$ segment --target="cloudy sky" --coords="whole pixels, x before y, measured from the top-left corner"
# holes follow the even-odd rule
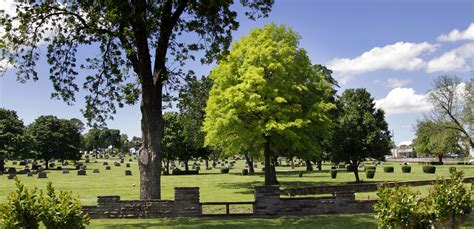
[[[286,24],[300,34],[302,38],[300,46],[306,50],[314,64],[324,64],[334,71],[334,75],[340,83],[339,91],[349,88],[367,88],[376,100],[376,105],[384,109],[390,129],[394,131],[396,143],[411,141],[414,136],[413,126],[417,120],[422,118],[424,112],[429,112],[430,106],[426,99],[426,93],[432,86],[433,79],[440,75],[446,74],[455,75],[465,80],[474,76],[474,0],[402,0],[398,1],[378,0],[277,0],[269,17],[262,20],[252,21],[240,16],[240,29],[234,33],[234,41],[249,33],[251,29],[262,26],[267,23]],[[84,104],[79,93],[75,106],[69,106],[60,101],[49,99],[52,88],[48,75],[48,67],[44,61],[40,61],[38,68],[40,75],[40,81],[17,84],[14,69],[10,69],[0,80],[0,106],[15,110],[25,123],[29,124],[39,115],[52,114],[63,118],[82,117],[80,110]],[[110,128],[117,128],[131,136],[140,136],[140,112],[137,105],[119,110],[112,121],[107,122]],[[201,75],[207,75],[213,66],[203,66],[198,63],[190,63],[188,67]],[[0,0],[0,8],[9,11],[12,0]],[[80,52],[85,56],[90,50],[84,48]],[[241,6],[235,6],[236,10],[241,13]]]

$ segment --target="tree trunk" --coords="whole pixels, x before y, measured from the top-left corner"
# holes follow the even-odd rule
[[[322,171],[322,161],[317,161],[317,165],[318,171]]]
[[[305,161],[306,165],[306,171],[313,171],[313,166],[312,168],[311,161],[309,160],[307,160]]]
[[[161,85],[157,86],[156,87],[150,83],[142,83],[142,94],[141,109],[142,117],[141,121],[142,137],[142,146],[139,151],[138,161],[140,173],[140,199],[161,199],[161,166],[162,166],[160,153],[161,149],[161,140],[163,136],[164,129],[162,113],[162,89]]]
[[[265,140],[264,149],[265,171],[265,184],[266,186],[273,185],[277,185],[278,183],[277,179],[276,178],[276,174],[272,165],[271,145],[270,137],[269,136],[265,136],[266,142]]]
[[[351,163],[351,165],[353,168],[354,176],[355,174],[356,183],[359,183],[360,181],[359,175],[358,172],[358,163]]]
[[[170,161],[168,158],[166,161],[166,168],[165,168],[168,173],[169,173],[170,167],[169,169],[170,165]]]
[[[443,163],[443,155],[438,155],[438,160],[440,164]]]
[[[45,169],[48,170],[49,168],[49,160],[47,159],[45,159]]]
[[[209,161],[207,158],[205,161],[206,169],[210,168],[209,167]]]
[[[244,154],[246,161],[248,165],[249,175],[254,175],[255,171],[254,170],[253,160],[248,154]]]
[[[184,160],[183,162],[185,165],[185,171],[189,171],[188,161],[189,162],[188,160]]]
[[[6,171],[5,170],[5,163],[4,158],[0,158],[0,172]]]

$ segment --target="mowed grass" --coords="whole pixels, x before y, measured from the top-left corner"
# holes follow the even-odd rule
[[[240,219],[232,218],[225,219],[219,218],[214,219],[198,218],[153,219],[130,219],[112,220],[108,219],[100,220],[92,220],[89,228],[202,228],[211,229],[252,228],[283,228],[281,229],[296,228],[300,229],[303,228],[322,228],[327,229],[346,228],[369,229],[373,229],[377,228],[377,223],[374,214],[354,214],[346,215],[328,215],[306,216],[295,216],[272,218],[244,218]],[[471,215],[471,218],[460,227],[462,228],[474,228],[474,216]]]
[[[19,179],[28,187],[37,187],[43,189],[50,180],[56,189],[72,191],[74,195],[78,196],[83,205],[95,205],[97,196],[106,195],[119,195],[123,199],[138,199],[140,182],[137,162],[133,160],[130,168],[126,168],[124,163],[119,167],[114,166],[112,162],[120,160],[116,159],[98,159],[96,164],[92,158],[91,163],[87,163],[87,176],[77,176],[76,170],[71,170],[69,174],[63,174],[57,170],[48,170],[48,179],[39,179],[34,176],[18,175]],[[202,168],[199,175],[162,176],[162,199],[174,199],[174,187],[200,187],[200,194],[201,202],[232,201],[254,201],[254,186],[263,185],[263,175],[260,163],[257,169],[258,173],[253,176],[242,176],[241,172],[244,167],[244,160],[238,160],[236,166],[227,174],[221,174],[219,168],[211,170],[204,170],[204,163],[200,163]],[[277,167],[278,175],[282,188],[330,185],[354,182],[354,174],[340,169],[336,179],[332,179],[329,174],[330,164],[325,164],[322,172],[304,172],[303,178],[298,176],[299,171],[305,171],[305,165],[294,169],[288,166]],[[422,172],[422,165],[412,164],[412,173],[402,173],[399,163],[385,163],[378,166],[374,179],[365,179],[365,172],[360,172],[360,177],[365,181],[400,181],[434,179],[438,176],[449,176],[449,167],[455,166],[458,171],[463,170],[466,176],[474,176],[474,165],[447,165],[437,166],[436,174],[426,174]],[[8,193],[15,189],[14,180],[8,180],[5,173],[0,179],[0,202],[4,201]],[[357,199],[375,198],[375,193],[357,193]],[[383,165],[390,165],[395,167],[395,173],[383,173]],[[113,170],[107,171],[101,163],[107,160]],[[428,190],[428,186],[416,188],[425,194]],[[125,170],[132,170],[132,176],[125,176]],[[94,168],[101,169],[99,174],[91,173]],[[6,167],[12,167],[11,160]],[[131,157],[127,157],[125,161],[127,163]],[[22,166],[16,166],[19,170]],[[69,165],[69,169],[75,169]]]

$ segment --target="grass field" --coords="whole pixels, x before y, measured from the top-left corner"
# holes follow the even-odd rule
[[[261,228],[270,226],[274,228],[316,228],[345,228],[350,227],[361,228],[376,228],[376,222],[373,214],[358,214],[354,215],[331,215],[296,217],[233,219],[212,219],[194,218],[119,220],[92,220],[89,228],[177,228],[240,228],[244,227]],[[99,159],[96,164],[93,159],[87,166],[87,176],[77,176],[76,172],[73,167],[69,166],[71,174],[63,174],[57,170],[48,170],[48,179],[43,179],[18,175],[19,179],[28,187],[44,188],[50,180],[58,190],[69,190],[79,197],[83,205],[95,205],[97,195],[120,195],[122,199],[139,199],[139,177],[137,161],[131,161],[131,168],[126,168],[124,163],[119,168],[112,164],[119,159]],[[195,186],[200,187],[200,194],[201,202],[229,201],[254,201],[253,187],[257,185],[263,185],[263,175],[260,163],[257,169],[258,173],[253,176],[242,176],[241,171],[244,167],[244,160],[239,160],[229,174],[221,174],[219,167],[212,170],[201,170],[199,175],[167,176],[162,176],[162,199],[174,199],[174,187],[188,187]],[[305,166],[293,168],[286,166],[277,167],[278,178],[283,188],[342,184],[354,182],[354,175],[341,169],[338,173],[336,180],[331,178],[329,172],[330,165],[324,164],[323,171],[305,172],[302,178],[298,176],[299,172],[305,170]],[[436,174],[426,174],[422,172],[422,165],[412,164],[412,173],[402,173],[399,163],[386,163],[378,168],[374,179],[365,179],[365,173],[361,172],[360,177],[366,181],[399,181],[433,179],[439,176],[448,176],[451,165],[437,166]],[[0,179],[0,202],[5,200],[7,194],[14,190],[14,180],[8,180],[5,174]],[[474,176],[474,165],[455,165],[458,171],[463,170],[466,176]],[[205,213],[221,213],[224,209],[219,207],[211,206],[202,208]],[[375,193],[356,193],[356,199],[375,199]],[[230,210],[234,212],[250,212],[251,206],[240,206]],[[395,167],[395,173],[384,173],[382,166],[390,165]],[[429,186],[413,187],[423,194],[427,193]],[[474,220],[472,219],[465,224],[465,228],[474,228]],[[105,170],[104,161],[108,161],[113,169],[109,171]],[[15,167],[19,169],[23,166],[13,166],[11,162],[7,162],[7,167]],[[132,176],[125,176],[125,170],[132,170]],[[94,168],[101,169],[99,174],[91,173]],[[126,162],[131,158],[127,157]]]
[[[120,195],[122,199],[139,199],[139,177],[137,161],[130,162],[132,167],[127,169],[123,163],[119,168],[113,165],[113,159],[105,160],[98,159],[98,163],[87,163],[87,176],[77,176],[76,171],[72,170],[70,174],[62,174],[59,170],[48,170],[48,179],[39,179],[35,177],[26,177],[26,175],[18,175],[21,181],[29,187],[35,186],[43,189],[50,180],[57,189],[73,191],[79,198],[84,205],[95,205],[97,195]],[[244,167],[244,160],[239,160],[229,174],[221,174],[218,168],[209,171],[201,170],[199,175],[166,176],[162,176],[162,199],[174,199],[174,187],[188,187],[195,186],[200,187],[201,201],[254,201],[254,195],[253,186],[263,185],[263,175],[261,171],[261,165],[255,170],[260,172],[253,176],[242,176],[241,171]],[[331,179],[329,172],[329,165],[323,165],[323,172],[305,172],[302,178],[298,176],[299,171],[305,170],[305,166],[292,169],[288,167],[277,167],[279,180],[283,188],[292,187],[300,187],[322,185],[332,185],[350,182],[354,182],[354,175],[341,170],[338,174],[336,179]],[[449,176],[449,165],[437,166],[436,174],[426,174],[422,172],[422,167],[416,164],[412,165],[412,173],[401,173],[400,165],[393,163],[385,163],[395,167],[395,173],[385,173],[379,165],[374,179],[366,179],[363,172],[359,175],[366,181],[400,181],[413,180],[434,179],[438,176]],[[0,201],[3,201],[8,193],[14,190],[14,180],[8,180],[5,174],[0,179]],[[456,165],[458,170],[463,170],[466,176],[474,176],[474,165]],[[374,193],[356,193],[358,199],[376,198]],[[113,169],[107,172],[101,162],[108,161]],[[124,170],[132,170],[132,176],[125,176]],[[100,174],[91,173],[94,168],[100,168]],[[429,188],[425,187],[416,187],[424,193]],[[8,167],[12,166],[11,162],[7,162]],[[127,163],[129,158],[125,158]]]
[[[95,220],[91,221],[90,228],[196,228],[217,229],[221,228],[225,229],[240,228],[280,228],[284,229],[293,228],[309,228],[313,229],[315,228],[334,229],[341,228],[376,229],[377,225],[376,220],[373,214],[352,214],[350,215],[329,215],[307,216],[289,217],[267,218],[228,219],[213,219],[191,218],[163,219],[151,219],[127,220]],[[469,219],[461,228],[474,228],[474,218]]]

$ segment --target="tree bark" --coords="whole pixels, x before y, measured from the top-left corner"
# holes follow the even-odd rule
[[[439,163],[443,163],[443,155],[438,155],[438,159]]]
[[[185,166],[185,171],[189,171],[189,164],[188,166],[189,161],[188,160],[184,160],[183,162]]]
[[[354,176],[355,174],[356,183],[360,183],[360,180],[358,172],[358,163],[354,162],[352,163],[351,164],[352,168],[353,167]]]
[[[244,154],[246,161],[248,165],[249,175],[254,175],[255,171],[254,170],[253,160],[248,154]]]
[[[142,99],[141,106],[142,118],[141,122],[142,136],[142,146],[139,152],[138,160],[140,175],[140,199],[161,199],[161,165],[162,167],[160,151],[161,153],[161,140],[163,135],[164,129],[162,113],[162,102],[161,100],[162,90],[161,86],[156,87],[152,85],[147,85],[143,82],[142,91]]]
[[[0,158],[0,172],[6,171],[5,170],[5,163],[4,158]]]
[[[271,152],[271,140],[269,136],[265,136],[266,142],[265,140],[264,149],[265,171],[265,184],[266,186],[273,185],[277,185],[278,183],[272,162],[273,162]]]
[[[312,168],[311,161],[309,160],[307,160],[305,161],[306,165],[306,171],[313,171],[313,166]]]
[[[49,160],[47,159],[45,159],[45,169],[48,170],[49,168]]]
[[[210,168],[209,167],[209,161],[207,158],[205,161],[206,169]]]
[[[322,161],[317,161],[317,165],[318,171],[322,171]]]

